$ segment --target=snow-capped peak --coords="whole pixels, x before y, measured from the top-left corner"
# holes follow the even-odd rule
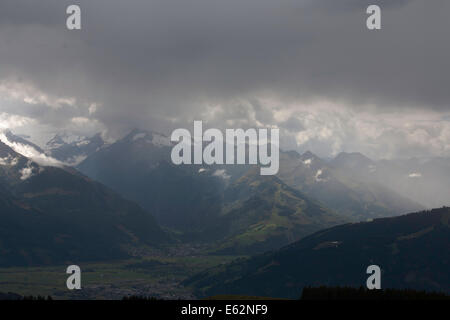
[[[52,139],[48,141],[46,145],[47,149],[52,150],[50,149],[55,149],[67,144],[78,143],[82,141],[85,141],[87,138],[83,136],[73,135],[67,133],[63,133],[61,134],[56,134]]]
[[[80,163],[90,155],[105,146],[105,141],[100,133],[90,137],[74,135],[64,133],[55,135],[47,144],[47,154],[61,161],[65,164],[70,166],[74,166]]]

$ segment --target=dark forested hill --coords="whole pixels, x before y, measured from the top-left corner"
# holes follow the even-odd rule
[[[4,144],[0,144],[0,266],[51,264],[92,260],[112,259],[127,256],[130,248],[135,245],[158,245],[168,240],[167,236],[158,226],[152,216],[137,205],[124,199],[106,187],[78,173],[75,169],[42,166],[15,152]]]
[[[382,288],[411,288],[450,292],[450,208],[444,208],[410,214],[392,218],[382,218],[369,222],[347,224],[320,231],[277,251],[264,254],[209,270],[194,277],[185,282],[186,285],[194,286],[200,295],[232,294],[262,296],[299,298],[303,286],[365,286],[367,276],[366,267],[373,264],[379,265],[382,270]]]

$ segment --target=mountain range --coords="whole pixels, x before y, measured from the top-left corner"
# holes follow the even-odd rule
[[[358,221],[400,214],[423,209],[422,205],[378,183],[359,180],[350,172],[345,172],[308,151],[301,155],[293,151],[280,153],[280,170],[276,178],[267,179],[257,176],[254,165],[214,165],[208,166],[194,165],[176,166],[171,163],[170,156],[172,145],[168,137],[158,133],[136,129],[121,139],[93,153],[78,165],[77,169],[88,176],[103,183],[153,213],[161,225],[186,235],[188,239],[195,239],[213,241],[221,239],[227,244],[217,245],[226,252],[245,247],[262,250],[275,248],[325,227],[345,221]],[[266,230],[277,229],[268,240]],[[303,203],[316,203],[317,207],[304,207]],[[276,217],[276,211],[284,212],[281,220]],[[290,225],[289,232],[282,233],[286,225]],[[309,210],[327,214],[311,214]],[[303,208],[299,217],[299,208]],[[262,227],[269,224],[269,229]]]
[[[128,254],[132,247],[143,245],[156,246],[176,238],[181,242],[208,244],[208,252],[216,254],[255,254],[277,249],[320,230],[345,223],[371,220],[382,217],[394,216],[424,209],[422,204],[408,198],[406,192],[370,176],[376,170],[382,170],[394,161],[374,161],[360,154],[341,153],[335,159],[325,160],[310,152],[300,154],[294,151],[280,152],[280,170],[276,176],[261,176],[257,165],[195,165],[175,166],[170,159],[172,144],[169,138],[159,133],[135,129],[124,137],[111,144],[105,142],[100,134],[88,138],[57,135],[42,148],[8,131],[2,138],[9,145],[1,144],[4,151],[0,159],[2,200],[7,211],[19,213],[4,215],[11,225],[25,223],[22,229],[7,234],[11,240],[27,231],[36,243],[39,232],[28,232],[32,224],[28,225],[26,211],[42,212],[43,230],[53,236],[35,248],[45,248],[45,254],[37,254],[31,249],[19,254],[21,248],[27,248],[26,244],[14,251],[16,256],[3,260],[27,263],[23,256],[32,256],[29,263],[66,260],[72,257],[105,259]],[[89,254],[79,251],[91,241],[96,243]],[[15,152],[13,148],[34,151],[27,157]],[[57,241],[62,249],[57,255],[49,257]],[[6,251],[5,241],[13,242],[5,237],[0,242],[0,248]],[[75,239],[81,233],[83,241],[77,246]],[[447,170],[444,162],[434,171]],[[409,172],[410,167],[401,172]]]

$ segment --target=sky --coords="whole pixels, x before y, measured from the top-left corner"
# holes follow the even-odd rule
[[[52,0],[1,0],[0,5],[0,128],[26,135],[41,145],[55,133],[68,132],[80,135],[90,135],[100,131],[109,139],[117,139],[134,128],[148,129],[169,135],[176,128],[193,129],[193,120],[203,120],[206,127],[234,128],[279,127],[281,148],[302,151],[310,150],[324,157],[331,157],[342,151],[361,152],[374,159],[408,157],[450,156],[450,18],[450,2],[446,0],[295,0],[127,0],[56,1]],[[381,30],[370,31],[366,27],[366,9],[371,3],[381,6]],[[66,7],[72,4],[80,5],[82,29],[69,31],[66,27]]]

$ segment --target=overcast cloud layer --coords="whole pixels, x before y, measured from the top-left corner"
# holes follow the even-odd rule
[[[221,128],[278,126],[281,130],[281,140],[285,149],[311,150],[323,156],[331,156],[341,151],[360,151],[373,158],[435,155],[450,156],[450,18],[450,2],[446,0],[400,0],[396,1],[336,0],[238,0],[185,0],[117,1],[113,0],[61,1],[1,0],[0,5],[0,127],[29,134],[36,140],[62,130],[87,135],[101,130],[113,137],[118,137],[135,127],[169,133],[176,127],[192,128],[193,119],[207,121],[208,126]],[[82,10],[82,31],[68,31],[65,26],[66,7],[70,4],[79,4]],[[365,27],[366,9],[369,4],[379,4],[382,9],[382,31],[370,31]]]

